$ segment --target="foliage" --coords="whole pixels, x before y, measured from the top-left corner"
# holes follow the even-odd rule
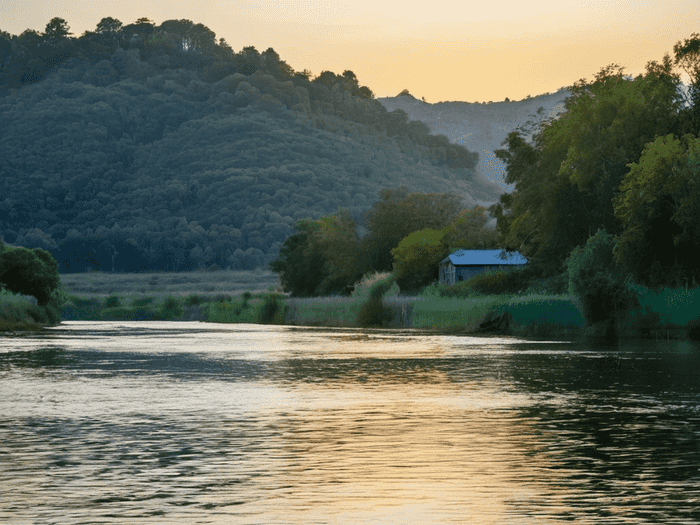
[[[700,268],[697,263],[697,248],[700,243],[700,150],[700,140],[689,136],[680,139],[667,135],[647,144],[638,162],[632,164],[620,187],[620,193],[615,200],[615,212],[622,224],[616,257],[629,271],[637,282],[652,286],[680,285],[689,281],[695,282],[700,279]]]
[[[569,293],[580,298],[582,303],[584,316],[588,325],[611,319],[617,319],[623,309],[634,306],[637,302],[635,295],[629,287],[627,274],[615,260],[613,254],[616,243],[615,238],[604,230],[599,230],[594,236],[590,237],[584,246],[575,248],[567,260],[566,265],[569,276]]]
[[[298,222],[295,227],[298,233],[287,238],[280,251],[280,257],[271,263],[270,268],[280,274],[280,280],[284,290],[296,297],[323,295],[330,293],[349,293],[351,286],[361,275],[360,270],[354,262],[358,252],[358,239],[354,222],[344,210],[339,210],[338,215],[322,217],[318,220],[303,220]]]
[[[368,299],[375,286],[385,282],[390,283],[390,285],[387,291],[384,295],[390,295],[394,296],[399,294],[399,288],[395,281],[394,275],[389,272],[379,272],[371,271],[364,275],[361,280],[355,283],[353,290],[351,294],[353,298],[362,299]]]
[[[574,247],[583,244],[593,231],[603,228],[615,235],[621,231],[620,223],[614,212],[612,202],[631,163],[638,161],[645,144],[659,135],[666,134],[678,126],[681,97],[678,90],[679,76],[673,72],[670,58],[666,55],[662,63],[650,62],[644,74],[630,79],[618,65],[604,67],[592,82],[580,81],[571,88],[571,95],[565,102],[566,111],[560,118],[546,121],[534,133],[531,143],[520,131],[511,133],[504,144],[506,148],[495,153],[507,165],[507,183],[515,184],[515,191],[502,197],[490,210],[497,219],[499,235],[504,247],[518,250],[550,275],[561,272],[563,262]]]
[[[108,308],[112,308],[120,306],[120,300],[118,296],[116,295],[111,295],[106,299],[105,303],[105,307]]]
[[[422,288],[438,278],[439,262],[448,255],[448,248],[444,241],[445,232],[427,228],[411,233],[399,242],[398,246],[391,251],[394,261],[394,273],[396,281],[403,293],[410,293]]]
[[[391,290],[394,280],[393,276],[387,279],[377,280],[370,289],[369,296],[365,302],[360,307],[357,317],[357,324],[362,327],[384,327],[388,325],[391,319],[392,315],[391,309],[386,306],[383,301],[384,296]]]
[[[353,217],[361,217],[386,185],[403,184],[416,190],[442,191],[453,187],[466,194],[479,187],[472,179],[477,155],[430,133],[426,126],[408,121],[404,112],[387,112],[352,71],[324,72],[314,79],[310,73],[297,74],[271,47],[261,53],[250,45],[236,53],[205,26],[188,20],[167,20],[158,26],[146,18],[127,25],[109,16],[78,38],[70,36],[65,19],[52,19],[45,34],[27,30],[19,36],[0,33],[0,96],[14,89],[12,96],[0,97],[0,195],[0,227],[8,243],[50,250],[63,273],[89,270],[138,271],[153,269],[187,270],[213,267],[243,269],[261,267],[275,259],[297,220],[322,217],[345,205]]]
[[[438,230],[444,230],[454,221],[463,209],[462,198],[454,193],[410,193],[406,186],[393,189],[385,189],[381,191],[380,198],[366,215],[366,221],[369,232],[362,241],[362,250],[366,257],[365,268],[378,271],[391,271],[393,265],[392,250],[397,247],[400,241],[412,232],[427,228]]]
[[[457,216],[449,225],[445,231],[444,243],[447,245],[449,253],[459,249],[494,249],[498,248],[496,236],[496,232],[485,227],[489,219],[486,208],[478,205],[471,209],[462,209]]]
[[[160,310],[160,314],[163,319],[177,319],[183,316],[183,308],[181,302],[178,298],[170,296],[164,299]]]
[[[33,250],[21,247],[7,248],[0,254],[0,286],[12,292],[36,297],[40,306],[46,306],[60,287],[60,279],[56,262],[50,254],[44,250],[37,248]]]
[[[274,294],[265,296],[259,312],[258,322],[262,324],[282,324],[284,321],[284,305],[281,300],[281,296]]]

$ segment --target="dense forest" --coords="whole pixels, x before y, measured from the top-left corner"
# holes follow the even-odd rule
[[[667,53],[661,61],[649,61],[643,74],[629,76],[620,65],[613,64],[600,70],[591,81],[581,80],[571,87],[563,115],[545,121],[530,129],[511,132],[496,155],[506,163],[507,183],[515,185],[515,191],[502,195],[491,211],[497,219],[500,245],[524,253],[545,275],[552,275],[572,267],[572,261],[586,252],[590,257],[587,265],[579,265],[591,280],[589,290],[597,287],[622,290],[623,281],[652,287],[696,285],[700,279],[700,266],[697,255],[700,244],[700,54],[700,34],[695,33],[674,46],[673,57]],[[681,83],[681,72],[691,80],[688,86]]]
[[[274,260],[299,219],[316,219],[344,208],[360,224],[383,188],[402,186],[414,191],[456,192],[467,206],[496,201],[499,188],[474,176],[478,156],[443,136],[431,135],[426,124],[410,121],[404,111],[388,112],[350,70],[339,75],[325,70],[315,77],[308,71],[296,72],[271,48],[263,52],[248,46],[237,52],[205,26],[186,20],[169,20],[157,25],[145,18],[127,26],[112,18],[103,18],[94,30],[74,38],[65,19],[53,18],[42,33],[28,30],[17,36],[0,32],[0,233],[6,243],[48,250],[57,260],[62,273],[95,269],[115,271],[180,270],[217,267],[243,269],[265,265]]]

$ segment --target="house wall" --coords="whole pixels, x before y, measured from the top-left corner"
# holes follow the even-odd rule
[[[440,284],[452,285],[458,282],[470,279],[488,270],[491,271],[504,270],[523,267],[524,265],[477,266],[461,266],[455,267],[451,262],[440,266],[440,271],[439,280]]]

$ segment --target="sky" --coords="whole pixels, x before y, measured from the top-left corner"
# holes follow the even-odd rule
[[[314,0],[203,0],[191,1],[169,0],[0,0],[0,29],[16,35],[27,29],[42,31],[53,16],[66,19],[75,37],[94,28],[103,17],[114,17],[126,24],[144,16],[159,24],[168,19],[186,19],[206,25],[236,50],[252,45],[262,52],[271,46],[297,72],[308,68],[315,76],[326,69],[339,74],[349,69],[379,97],[396,95],[404,89],[428,102],[451,101],[482,102],[519,99],[559,90],[583,78],[591,80],[602,67],[614,63],[624,66],[629,74],[641,73],[649,60],[660,61],[665,53],[672,54],[674,44],[700,30],[700,1],[696,0],[484,0],[477,2],[466,0],[399,1],[389,0],[318,1]]]

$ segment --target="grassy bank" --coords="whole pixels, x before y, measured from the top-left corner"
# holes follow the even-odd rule
[[[360,313],[367,306],[371,289],[389,274],[374,277],[361,285],[351,297],[288,298],[270,291],[278,288],[277,274],[258,270],[251,272],[230,271],[150,274],[120,274],[94,273],[63,276],[68,298],[62,314],[65,319],[106,320],[194,320],[225,323],[271,323],[304,326],[334,326],[345,327],[376,326],[434,329],[467,333],[482,331],[486,327],[495,332],[534,336],[587,334],[586,326],[579,301],[569,295],[537,293],[489,295],[447,296],[428,289],[420,296],[400,296],[394,286],[387,290],[379,303],[380,310],[371,324]],[[622,313],[617,321],[618,334],[624,337],[685,337],[700,321],[700,288],[651,290],[637,286],[635,290],[640,307]],[[5,313],[0,315],[4,322],[33,322],[37,315],[28,298],[5,298],[0,305]]]
[[[233,296],[240,295],[247,291],[253,293],[275,291],[279,285],[278,275],[268,270],[257,269],[249,271],[220,270],[216,271],[141,273],[119,273],[97,272],[61,274],[61,281],[64,289],[67,294],[84,298],[91,297],[103,299],[111,295],[134,299],[151,298],[157,302],[168,296],[183,297],[194,294],[212,299],[223,294]]]
[[[0,290],[0,331],[38,330],[46,326],[56,325],[60,321],[59,313],[38,305],[34,297],[26,296],[12,293],[6,290]]]

